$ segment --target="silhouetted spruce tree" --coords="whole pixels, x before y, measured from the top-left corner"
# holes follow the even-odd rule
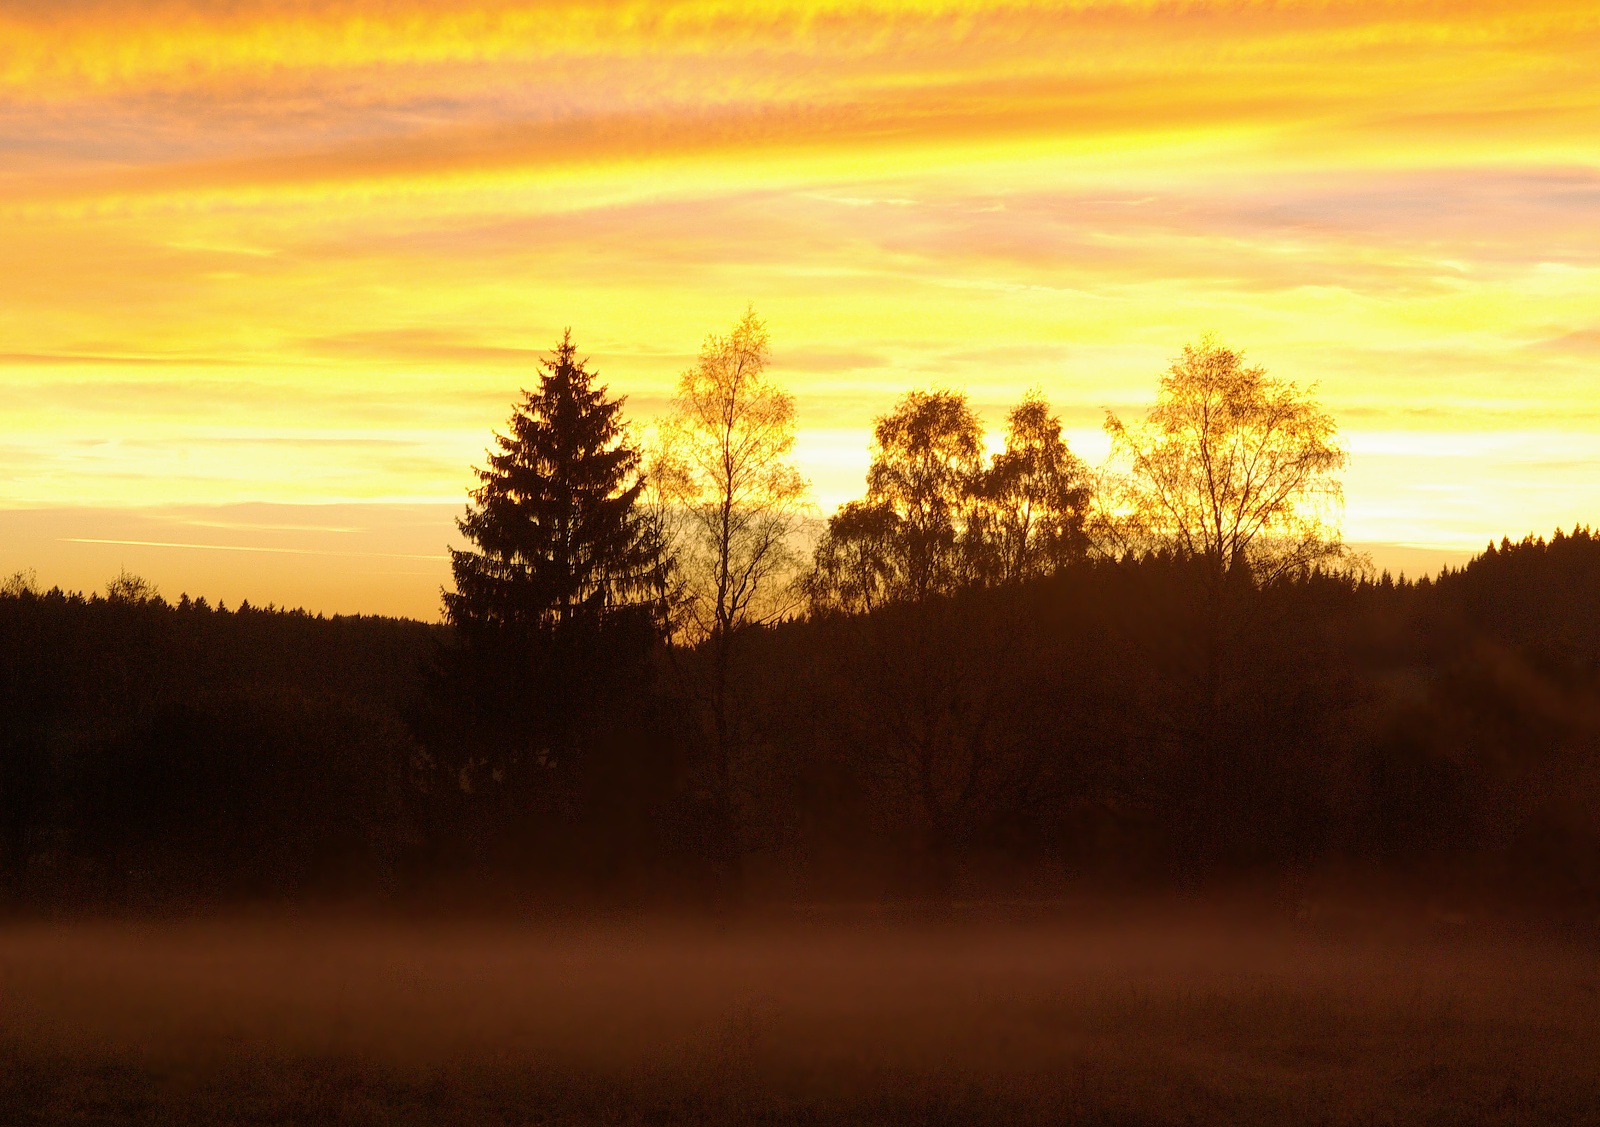
[[[539,384],[516,407],[506,433],[497,435],[459,528],[474,547],[451,551],[455,590],[444,592],[446,618],[455,629],[455,643],[441,651],[423,737],[439,768],[445,804],[439,839],[475,852],[485,848],[519,865],[533,856],[570,858],[585,851],[575,843],[582,828],[620,817],[609,808],[623,778],[658,769],[652,651],[660,636],[661,554],[653,523],[639,502],[644,487],[639,452],[627,437],[620,398],[611,398],[578,357],[569,331],[542,366]]]
[[[525,392],[486,468],[476,470],[480,483],[458,528],[479,550],[451,550],[455,591],[443,594],[448,621],[469,635],[485,628],[509,628],[516,632],[562,626],[581,618],[594,622],[622,607],[648,607],[657,597],[659,551],[650,525],[638,504],[643,487],[638,450],[628,442],[620,415],[623,399],[610,399],[578,357],[569,330],[543,368],[538,390]]]

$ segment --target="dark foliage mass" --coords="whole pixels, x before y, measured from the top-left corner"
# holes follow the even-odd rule
[[[622,616],[602,630],[497,635],[466,644],[458,631],[411,622],[166,603],[143,592],[108,599],[17,589],[0,596],[0,875],[13,902],[150,904],[234,898],[463,889],[637,897],[683,893],[739,851],[745,895],[833,897],[1042,892],[1075,885],[1200,885],[1249,877],[1279,881],[1337,866],[1579,907],[1600,895],[1600,537],[1584,531],[1493,547],[1464,568],[1417,584],[1320,574],[1218,588],[1199,561],[1163,556],[1064,563],[1052,575],[748,629],[736,654],[729,719],[736,733],[731,826],[708,763],[710,736],[688,696],[706,649],[664,646],[648,616]]]
[[[1463,569],[1413,583],[1363,575],[1323,518],[1345,458],[1332,421],[1307,395],[1209,338],[1174,361],[1144,422],[1108,421],[1118,459],[1097,479],[1065,446],[1059,420],[1036,392],[1010,412],[1003,451],[986,461],[979,419],[958,391],[911,391],[877,422],[865,497],[834,514],[804,569],[793,544],[805,484],[792,466],[793,400],[763,377],[767,334],[752,310],[687,373],[654,484],[614,399],[564,336],[478,473],[441,625],[166,602],[138,576],[118,575],[103,598],[41,592],[21,573],[0,590],[0,889],[15,903],[152,905],[343,894],[609,900],[1034,896],[1076,887],[1206,887],[1246,880],[1293,891],[1310,875],[1341,871],[1423,882],[1433,892],[1510,895],[1591,915],[1600,896],[1600,539],[1587,530],[1492,547]]]
[[[421,687],[422,664],[437,628],[414,622],[376,618],[325,619],[245,605],[231,611],[185,600],[174,606],[154,598],[92,597],[22,590],[0,597],[0,873],[10,894],[45,901],[164,902],[174,898],[269,895],[391,882],[403,849],[416,835],[410,787],[418,749],[402,717]]]

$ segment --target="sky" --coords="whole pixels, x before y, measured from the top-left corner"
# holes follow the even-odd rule
[[[911,387],[963,388],[994,432],[1011,403],[1038,386],[1090,463],[1105,454],[1104,413],[1139,414],[1170,359],[1209,330],[1276,375],[1315,389],[1349,446],[1344,535],[1412,571],[1499,540],[1600,519],[1600,7],[1591,0],[1336,0],[1268,2],[567,2],[0,0],[0,571],[34,568],[41,583],[94,589],[123,566],[176,593],[436,618],[447,542],[487,443],[566,326],[638,427],[649,427],[702,342],[753,304],[772,332],[773,371],[798,401],[798,457],[823,514],[861,492],[872,420]]]

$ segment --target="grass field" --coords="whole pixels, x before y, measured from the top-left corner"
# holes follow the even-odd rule
[[[1336,927],[1193,912],[1128,911],[1072,920],[905,922],[811,918],[729,924],[623,923],[552,926],[244,919],[150,924],[7,924],[0,935],[0,1122],[24,1124],[665,1124],[669,1123],[1504,1124],[1600,1123],[1600,958],[1591,946],[1479,929]]]

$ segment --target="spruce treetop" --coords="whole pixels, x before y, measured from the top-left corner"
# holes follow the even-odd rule
[[[569,329],[549,359],[541,360],[540,384],[515,407],[506,434],[497,433],[485,467],[474,469],[480,482],[458,527],[477,550],[451,551],[456,590],[444,595],[447,617],[459,627],[551,627],[582,617],[598,619],[612,608],[650,602],[659,557],[653,534],[638,504],[643,488],[639,451],[630,441],[621,413],[623,398],[612,398],[578,357]]]

